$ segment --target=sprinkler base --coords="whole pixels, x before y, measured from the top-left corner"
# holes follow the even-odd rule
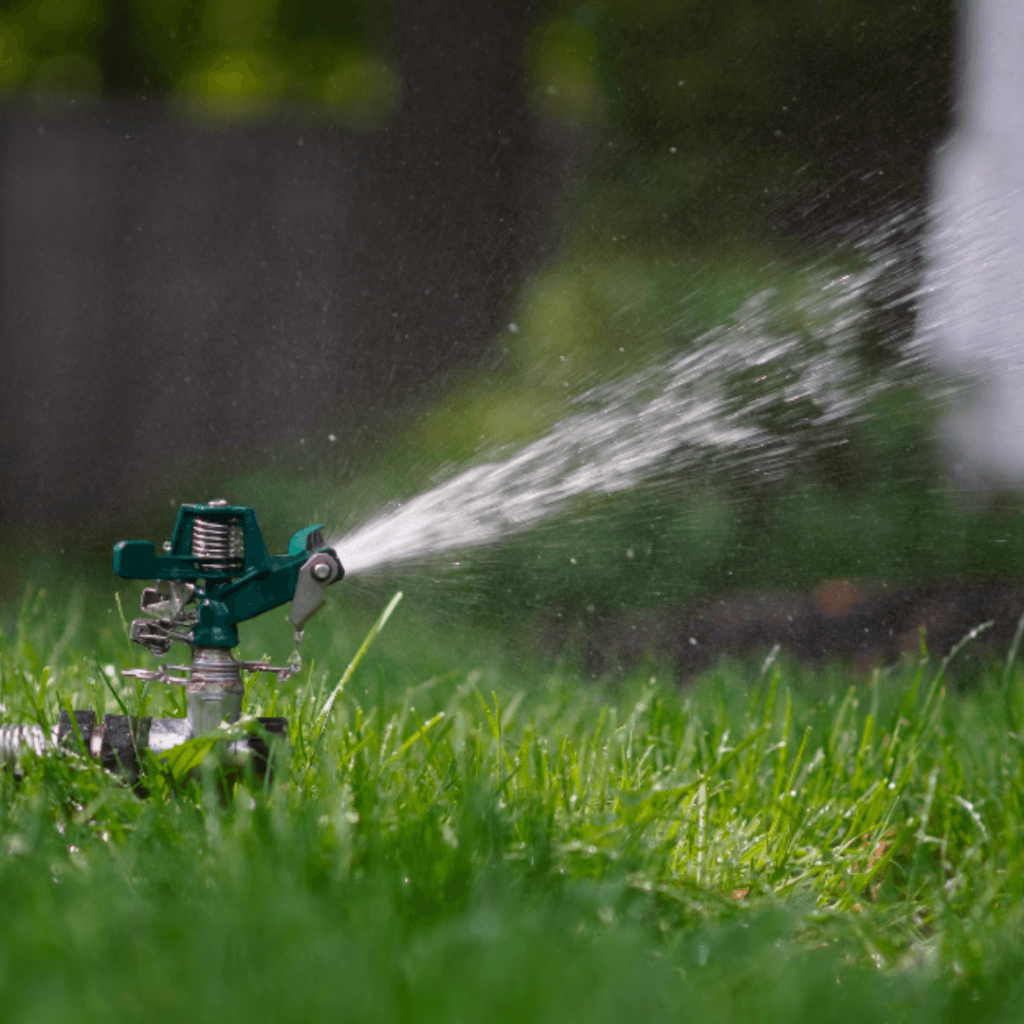
[[[39,756],[54,750],[78,751],[98,760],[104,768],[134,784],[140,776],[140,765],[146,749],[159,756],[194,737],[188,718],[155,718],[108,714],[100,722],[92,709],[72,712],[61,711],[58,725],[48,733],[41,726],[17,726],[0,729],[0,763],[16,763],[28,750]],[[270,764],[271,744],[275,738],[287,742],[288,719],[279,717],[256,718],[267,737],[251,735],[222,743],[220,750],[220,761],[224,767],[252,771],[258,778],[266,777]]]

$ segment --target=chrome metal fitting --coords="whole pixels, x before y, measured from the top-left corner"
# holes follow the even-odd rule
[[[78,752],[97,760],[106,770],[119,775],[134,784],[140,777],[140,768],[146,749],[157,755],[166,753],[192,737],[188,720],[178,718],[155,718],[108,714],[100,722],[93,710],[80,710],[70,713],[62,710],[57,727],[48,732],[38,725],[0,727],[0,764],[15,764],[27,753],[42,756],[55,751]],[[258,777],[265,776],[270,764],[270,738],[287,742],[287,719],[276,717],[256,718],[267,737],[251,734],[238,739],[225,742],[219,751],[221,765],[234,768],[250,767]]]

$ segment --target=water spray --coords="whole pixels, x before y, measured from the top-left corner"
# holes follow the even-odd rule
[[[891,311],[901,301],[888,277],[898,278],[902,257],[897,243],[903,222],[895,218],[889,229],[896,242],[881,234],[867,266],[856,272],[825,267],[807,274],[809,289],[780,307],[776,292],[755,294],[724,324],[684,344],[634,373],[594,386],[571,399],[569,412],[542,436],[520,446],[492,454],[442,480],[432,489],[386,508],[346,534],[331,539],[350,575],[362,575],[502,542],[571,510],[577,498],[620,494],[710,467],[719,481],[726,472],[741,479],[781,481],[793,467],[827,449],[843,447],[872,399],[906,384],[925,381],[919,346],[908,341],[883,375],[865,360],[862,345],[879,307]]]
[[[108,714],[99,723],[94,711],[61,712],[59,724],[48,734],[40,725],[0,728],[0,761],[15,759],[26,747],[40,755],[53,746],[80,746],[106,766],[134,779],[138,773],[138,755],[145,747],[158,755],[194,738],[218,734],[223,724],[240,720],[245,689],[241,672],[268,672],[283,682],[301,666],[299,648],[305,623],[326,601],[325,590],[345,575],[335,550],[324,542],[321,523],[305,527],[292,535],[285,555],[270,555],[266,547],[253,508],[217,501],[180,507],[171,538],[158,556],[152,542],[137,540],[120,541],[113,548],[113,573],[124,579],[156,580],[156,586],[145,587],[140,601],[144,617],[132,621],[129,637],[158,657],[166,657],[175,641],[191,647],[190,664],[122,670],[123,676],[185,688],[186,718],[146,718]],[[296,652],[286,666],[272,666],[269,662],[236,660],[232,652],[239,645],[238,624],[291,602],[288,618],[295,631]],[[230,763],[252,762],[258,770],[265,767],[268,748],[264,736],[255,733],[226,744],[224,756]],[[261,733],[285,737],[289,723],[283,718],[256,718]]]

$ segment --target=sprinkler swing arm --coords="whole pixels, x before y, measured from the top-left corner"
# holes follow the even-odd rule
[[[38,726],[0,729],[0,761],[16,758],[21,749],[43,750],[78,743],[110,770],[118,770],[133,780],[138,777],[138,755],[142,747],[161,754],[193,738],[216,734],[224,723],[239,720],[245,691],[241,671],[267,671],[284,680],[302,665],[298,650],[304,624],[326,601],[325,589],[345,576],[336,552],[324,542],[321,523],[305,527],[292,535],[285,555],[270,555],[264,542],[254,509],[217,500],[202,504],[185,504],[179,509],[172,535],[160,556],[151,542],[138,540],[119,541],[113,548],[113,573],[124,579],[156,579],[156,586],[144,588],[140,605],[145,617],[132,621],[129,637],[158,657],[167,656],[174,640],[191,646],[190,665],[122,670],[124,676],[186,687],[186,718],[151,719],[109,714],[99,723],[94,711],[63,712],[51,737]],[[285,667],[235,660],[231,650],[239,644],[238,624],[291,601],[288,618],[295,631],[296,652]],[[222,761],[239,766],[250,762],[260,775],[267,770],[269,750],[264,737],[253,735],[223,745]],[[286,737],[289,722],[283,718],[256,718],[264,734]]]

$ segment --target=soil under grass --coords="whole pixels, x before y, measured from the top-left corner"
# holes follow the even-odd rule
[[[1006,656],[1024,609],[1024,587],[1013,581],[994,578],[980,581],[950,579],[909,586],[891,586],[881,581],[840,579],[825,581],[808,592],[779,588],[726,593],[698,602],[669,602],[654,608],[622,611],[618,614],[554,607],[536,615],[533,633],[538,649],[552,657],[576,651],[582,671],[591,678],[634,671],[644,659],[672,667],[678,681],[691,680],[713,667],[723,656],[760,658],[777,646],[789,657],[821,667],[839,662],[850,668],[852,680],[920,653],[922,642],[941,659],[974,627],[985,625],[984,631],[959,660],[954,672],[962,680],[965,661],[973,678],[979,672],[978,659]]]
[[[684,689],[658,669],[596,685],[562,669],[520,663],[514,667],[467,632],[440,632],[401,607],[337,699],[317,746],[322,709],[360,641],[359,614],[324,613],[316,665],[273,693],[265,682],[253,682],[247,710],[290,717],[290,750],[271,788],[241,781],[228,795],[212,766],[178,779],[156,762],[148,766],[146,800],[78,754],[32,758],[0,773],[0,1001],[6,1021],[145,1019],[150,1020],[818,1020],[837,1009],[853,1020],[1004,1020],[1015,1016],[1024,991],[1024,790],[1019,725],[1024,717],[1024,673],[1012,665],[986,671],[970,693],[947,692],[940,665],[912,660],[864,678],[777,662],[761,669],[721,663]],[[28,602],[0,641],[2,721],[54,721],[60,703],[115,710],[103,669],[140,663],[120,628],[101,619],[78,624],[55,601]],[[167,714],[173,696],[131,685],[117,694],[135,712]],[[250,654],[274,641],[257,630],[249,635]]]

